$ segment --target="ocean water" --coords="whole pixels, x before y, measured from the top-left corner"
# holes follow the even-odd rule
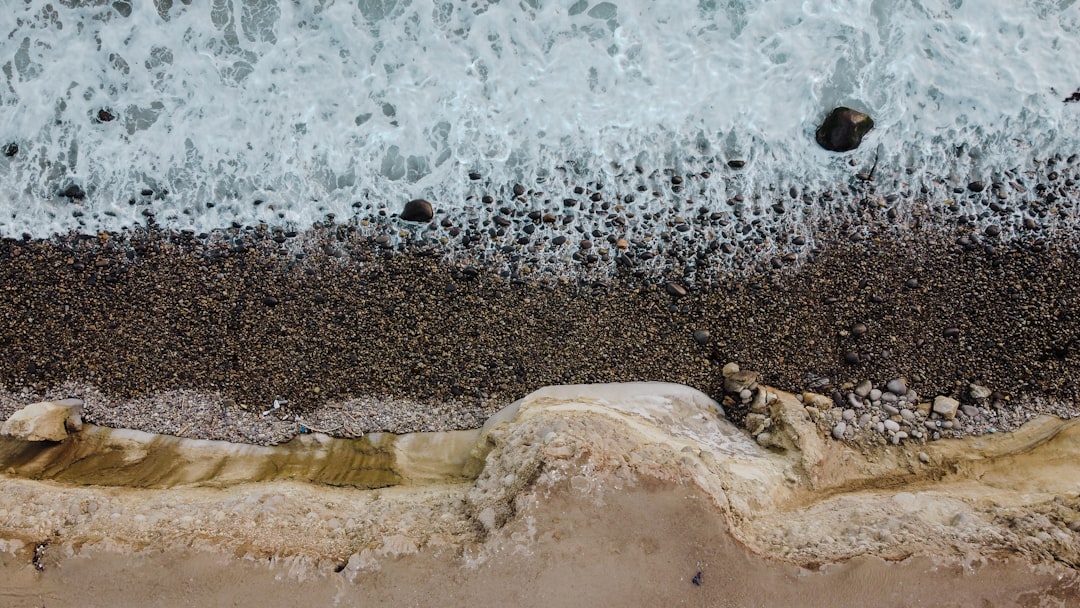
[[[955,185],[1032,169],[1034,160],[1080,152],[1080,104],[1062,101],[1080,87],[1080,12],[1074,0],[822,0],[818,1],[496,0],[222,0],[204,1],[9,0],[0,15],[0,145],[9,144],[0,158],[0,235],[43,235],[60,231],[114,229],[139,223],[148,208],[167,226],[205,230],[230,224],[266,221],[303,228],[329,213],[348,218],[357,212],[394,211],[407,199],[426,196],[444,209],[465,211],[479,192],[518,182],[541,189],[556,202],[572,185],[633,185],[633,169],[713,173],[696,194],[698,203],[715,207],[734,194],[830,187],[876,164],[886,186],[936,178]],[[878,126],[856,152],[835,155],[818,148],[812,134],[827,111],[840,104],[870,112]],[[59,194],[73,184],[85,190],[86,199],[76,203]],[[726,166],[732,158],[747,162],[741,171]],[[647,209],[663,203],[650,199],[635,204]]]

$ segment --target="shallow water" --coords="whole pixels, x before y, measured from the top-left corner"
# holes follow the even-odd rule
[[[725,171],[725,178],[708,182],[699,199],[714,206],[733,194],[792,184],[829,184],[849,178],[847,158],[818,150],[812,135],[818,121],[834,105],[849,105],[872,113],[878,126],[855,156],[867,168],[878,155],[880,167],[953,177],[959,183],[1030,165],[1032,158],[1076,151],[1080,104],[1062,103],[1080,84],[1070,59],[1080,54],[1080,14],[1072,0],[882,2],[865,0],[793,3],[760,0],[669,3],[647,1],[519,0],[473,2],[222,0],[211,2],[115,2],[30,0],[0,16],[2,70],[0,144],[17,143],[18,155],[0,157],[0,235],[46,234],[69,229],[115,228],[140,222],[142,209],[153,208],[164,224],[201,229],[261,221],[305,226],[331,212],[347,218],[357,200],[371,212],[422,195],[461,209],[474,192],[466,173],[476,171],[497,186],[567,173],[603,186],[632,168]],[[73,183],[85,189],[88,199],[74,212],[58,193]],[[555,200],[564,186],[554,178],[543,186]],[[741,172],[726,172],[729,158],[749,161]]]

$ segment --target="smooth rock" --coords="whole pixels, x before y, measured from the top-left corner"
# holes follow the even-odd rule
[[[698,344],[703,346],[707,344],[710,340],[711,335],[708,330],[702,330],[700,329],[693,332],[693,338]]]
[[[882,392],[878,389],[875,388],[870,391],[868,396],[872,401],[876,401],[880,400],[882,396]]]
[[[887,382],[886,386],[886,390],[897,395],[902,395],[906,394],[908,389],[905,380],[902,378],[897,378]]]
[[[960,403],[957,400],[950,397],[938,395],[940,396],[935,397],[932,408],[932,411],[939,414],[948,420],[954,419]]]
[[[873,388],[872,384],[869,380],[865,380],[859,384],[855,388],[853,392],[861,398],[866,398],[872,392]]]
[[[845,422],[839,422],[833,427],[832,431],[832,435],[834,439],[842,439],[846,430],[847,426]]]
[[[884,428],[889,431],[894,432],[898,432],[900,429],[900,425],[896,422],[892,420],[884,420]]]
[[[853,150],[859,146],[863,138],[874,126],[874,122],[869,115],[846,107],[837,107],[831,111],[816,131],[816,140],[819,145],[828,150],[836,152],[843,152]]]
[[[979,411],[975,406],[969,405],[962,405],[960,409],[966,416],[971,417],[975,417],[979,415]]]
[[[83,401],[76,399],[67,399],[54,402],[40,402],[28,405],[12,414],[0,429],[2,435],[26,441],[64,441],[70,432],[79,432],[82,428],[81,410]]]
[[[414,199],[406,204],[399,217],[404,221],[419,222],[426,222],[432,220],[434,213],[431,203],[423,199]]]

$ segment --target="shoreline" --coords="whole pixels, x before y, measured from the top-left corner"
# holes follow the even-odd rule
[[[1068,283],[1080,265],[1075,243],[1001,241],[997,247],[970,247],[946,232],[881,230],[862,240],[837,237],[791,265],[768,264],[744,274],[727,273],[704,285],[674,271],[520,277],[447,257],[451,250],[428,241],[392,251],[354,224],[331,224],[292,236],[272,227],[233,228],[227,240],[159,230],[23,241],[0,239],[0,273],[6,296],[0,300],[0,415],[42,398],[84,398],[89,422],[190,437],[277,443],[289,438],[289,429],[229,436],[213,429],[224,420],[248,420],[269,409],[278,417],[315,422],[331,409],[354,408],[353,432],[441,430],[479,427],[490,413],[544,385],[648,380],[684,383],[721,400],[724,394],[721,367],[732,361],[765,373],[764,381],[783,390],[821,392],[842,405],[845,394],[866,379],[878,386],[899,377],[924,397],[951,396],[965,402],[969,384],[985,386],[994,394],[979,412],[945,437],[1010,430],[1041,413],[1067,418],[1080,414],[1080,324],[1074,319],[1080,296]],[[747,411],[736,403],[728,414],[740,423]]]

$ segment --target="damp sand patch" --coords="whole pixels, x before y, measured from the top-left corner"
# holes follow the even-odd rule
[[[259,595],[279,584],[324,599],[414,600],[421,605],[475,599],[516,599],[527,605],[612,600],[641,605],[665,600],[712,606],[722,597],[756,597],[767,605],[781,605],[806,593],[828,606],[879,598],[885,606],[986,596],[1000,605],[1022,605],[1037,592],[1064,600],[1078,597],[1076,521],[1080,521],[1080,471],[1067,465],[1080,455],[1080,430],[1075,423],[1042,417],[1015,433],[868,452],[825,438],[795,397],[776,390],[770,406],[776,434],[789,438],[788,447],[764,447],[725,419],[715,401],[692,389],[668,383],[549,387],[528,395],[459,446],[458,475],[372,489],[335,485],[299,477],[223,484],[200,478],[153,489],[29,479],[10,467],[0,479],[0,535],[6,592],[19,599],[81,583],[127,564],[133,573],[151,573],[169,563],[188,572],[223,571],[206,579],[212,588],[242,577],[253,591],[259,581],[276,581],[244,600],[254,606]],[[165,596],[181,593],[180,578],[158,577]],[[901,595],[881,596],[882,584],[905,589]]]

